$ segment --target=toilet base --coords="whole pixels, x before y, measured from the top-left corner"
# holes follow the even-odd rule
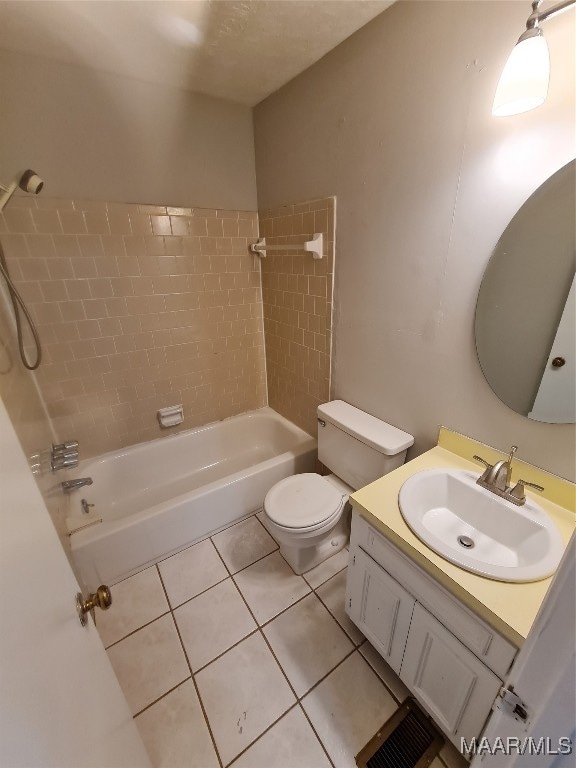
[[[334,527],[312,546],[296,546],[280,541],[280,552],[295,573],[299,575],[308,571],[344,548],[349,539],[350,528],[349,523],[349,514],[345,513]]]

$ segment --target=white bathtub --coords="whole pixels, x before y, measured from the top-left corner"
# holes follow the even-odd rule
[[[316,440],[268,407],[166,438],[156,440],[81,462],[73,477],[91,477],[94,483],[71,492],[71,515],[68,519],[72,553],[87,587],[92,590],[102,583],[110,585],[216,532],[262,507],[264,497],[273,484],[294,473],[314,471],[317,445]],[[82,499],[93,505],[87,514],[80,508]]]

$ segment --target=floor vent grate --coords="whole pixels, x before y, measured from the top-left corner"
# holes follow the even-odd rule
[[[444,744],[444,738],[413,699],[407,699],[356,757],[357,768],[425,768],[430,765]]]

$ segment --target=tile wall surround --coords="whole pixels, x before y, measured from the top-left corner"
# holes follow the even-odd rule
[[[44,351],[44,362],[35,375],[58,439],[79,438],[84,458],[235,415],[267,404],[259,259],[248,252],[248,244],[256,239],[258,223],[256,212],[50,199],[44,195],[15,197],[0,217],[0,233],[11,275],[37,324]],[[161,430],[155,417],[158,408],[183,403],[186,418],[180,428]]]
[[[292,245],[302,243],[314,233],[321,232],[324,237],[324,258],[316,260],[306,251],[269,251],[261,264],[265,344],[269,405],[274,409],[312,435],[317,435],[316,410],[318,405],[330,399],[332,314],[334,261],[335,197],[259,211],[260,235],[265,237],[268,245]]]
[[[330,360],[335,198],[331,198],[260,211],[260,232],[270,244],[299,244],[316,231],[324,234],[325,258],[316,261],[304,251],[270,253],[262,261],[248,252],[248,245],[258,237],[258,214],[254,212],[81,201],[15,195],[0,216],[0,236],[12,278],[36,321],[43,347],[43,363],[34,375],[26,371],[19,361],[11,307],[2,293],[0,304],[0,393],[27,457],[49,448],[51,442],[79,438],[82,459],[268,405],[313,435],[316,431],[316,406],[330,398]],[[66,553],[70,547],[65,525],[69,499],[57,490],[61,474],[46,473],[36,477]],[[158,408],[183,402],[186,418],[180,428],[161,430],[155,418]]]
[[[59,492],[55,493],[54,488],[59,479],[51,473],[39,472],[39,452],[47,451],[55,438],[50,420],[32,374],[21,365],[10,300],[2,285],[0,289],[0,394],[24,452],[34,469],[34,476],[66,553],[70,557],[69,537],[65,528],[65,518],[68,511],[68,498]],[[33,361],[35,357],[34,353],[29,351],[28,358]]]

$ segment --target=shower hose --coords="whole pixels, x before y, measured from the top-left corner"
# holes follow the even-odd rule
[[[15,286],[9,274],[5,257],[1,242],[0,243],[0,272],[5,279],[14,311],[17,332],[19,352],[22,362],[27,369],[32,371],[37,369],[41,363],[42,355],[42,351],[40,341],[37,330],[28,310],[23,300]],[[20,308],[22,309],[33,337],[36,350],[36,359],[34,363],[31,363],[27,360],[24,348],[20,312]]]

